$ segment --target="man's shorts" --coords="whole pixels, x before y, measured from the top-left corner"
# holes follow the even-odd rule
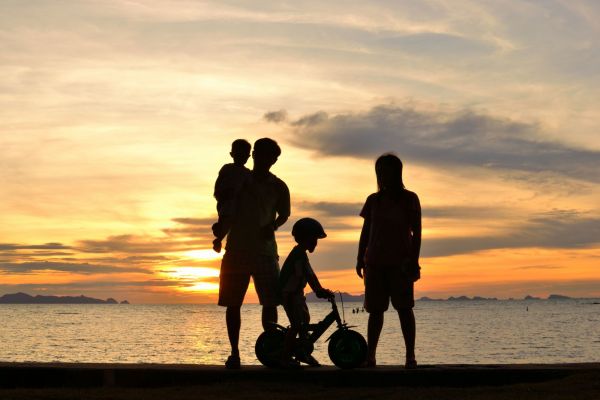
[[[278,286],[279,266],[277,258],[268,256],[243,253],[239,253],[225,252],[221,265],[219,289],[219,298],[218,303],[220,306],[233,307],[238,307],[242,305],[251,277],[253,278],[254,285],[261,305],[266,306],[276,306],[279,304],[278,297]]]
[[[414,308],[414,282],[400,267],[390,266],[370,265],[365,268],[364,274],[365,292],[365,297],[364,306],[367,311],[376,313],[384,312],[388,309],[390,298],[394,308],[397,310],[404,308]]]

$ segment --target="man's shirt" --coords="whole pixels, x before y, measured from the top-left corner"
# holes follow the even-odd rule
[[[274,237],[265,237],[261,228],[273,224],[278,215],[288,217],[290,213],[290,194],[287,185],[273,174],[269,173],[265,179],[257,179],[252,173],[245,182],[236,201],[236,209],[227,241],[226,250],[236,252],[245,252],[274,257],[278,255],[276,242]]]

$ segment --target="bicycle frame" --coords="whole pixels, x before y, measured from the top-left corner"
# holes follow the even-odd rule
[[[326,315],[324,319],[319,322],[315,324],[308,324],[305,330],[310,333],[307,338],[310,342],[315,343],[327,330],[334,322],[337,322],[338,328],[340,329],[345,327],[345,323],[342,322],[335,300],[333,298],[329,300],[332,306],[332,311]]]

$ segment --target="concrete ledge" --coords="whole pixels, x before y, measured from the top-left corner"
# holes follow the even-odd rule
[[[406,370],[400,367],[384,366],[370,369],[341,370],[334,367],[308,368],[295,371],[270,369],[260,366],[246,366],[236,371],[230,371],[221,366],[166,364],[81,364],[59,363],[0,363],[0,388],[86,387],[154,387],[199,385],[240,381],[312,383],[326,386],[361,387],[378,386],[427,386],[452,387],[495,386],[549,381],[566,377],[576,373],[600,371],[600,363],[568,364],[486,365],[451,365],[421,366],[415,370]]]

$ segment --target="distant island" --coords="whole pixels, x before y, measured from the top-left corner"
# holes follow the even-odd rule
[[[104,300],[83,296],[44,296],[40,295],[32,296],[26,293],[18,292],[20,293],[6,294],[0,297],[0,304],[119,304],[115,299],[111,298]],[[129,304],[128,300],[122,300],[120,304]]]
[[[470,297],[463,295],[459,296],[451,296],[445,299],[435,299],[428,297],[424,296],[416,301],[499,301],[503,300],[495,297],[482,297],[478,296]],[[545,299],[538,297],[527,295],[522,299],[509,298],[508,300],[512,301],[517,300],[574,300],[574,298],[567,296],[556,294],[551,294]]]
[[[364,302],[364,294],[358,295],[352,295],[346,292],[341,293],[343,301],[348,302]],[[328,300],[322,299],[318,298],[314,292],[311,292],[306,295],[306,302],[323,302]],[[335,294],[336,301],[340,302],[340,295],[337,291]]]
[[[430,302],[437,301],[503,301],[495,297],[485,297],[477,296],[471,297],[462,295],[460,296],[453,296],[443,299],[432,298],[425,296],[415,300],[417,301]],[[545,299],[528,295],[521,299],[510,298],[506,300],[574,300],[575,298],[558,294],[551,294]],[[342,292],[343,300],[349,302],[364,302],[364,294],[354,295],[344,292]],[[322,302],[327,300],[317,298],[313,291],[306,295],[307,302]],[[339,294],[336,292],[336,299],[339,303]]]

